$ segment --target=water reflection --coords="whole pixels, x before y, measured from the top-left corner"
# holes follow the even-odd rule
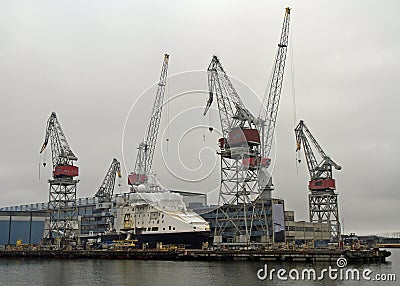
[[[91,260],[87,259],[61,260],[52,260],[36,259],[32,260],[16,259],[0,259],[0,285],[97,285],[174,285],[240,285],[322,285],[326,286],[341,285],[374,285],[378,282],[329,280],[327,274],[323,281],[294,281],[289,279],[285,281],[279,280],[275,273],[274,280],[267,279],[262,281],[257,278],[257,272],[266,263],[269,269],[297,269],[301,274],[301,270],[313,268],[318,274],[323,269],[329,267],[329,263],[308,264],[302,263],[252,262],[192,262],[158,261],[110,260]],[[358,269],[361,273],[366,267],[372,270],[371,278],[375,273],[394,273],[400,278],[400,250],[394,249],[387,264],[374,264],[368,265],[358,264],[348,265],[346,269],[351,268]],[[398,285],[398,282],[379,282],[379,285]],[[335,263],[331,263],[332,267],[337,267]]]

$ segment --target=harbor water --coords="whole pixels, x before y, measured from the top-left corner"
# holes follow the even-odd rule
[[[338,274],[337,279],[331,279],[326,271],[324,278],[318,281],[310,281],[301,277],[302,269],[314,269],[317,274],[317,279],[323,269],[328,269],[329,265],[340,270],[335,263],[319,263],[315,264],[275,262],[271,261],[253,262],[210,262],[188,261],[160,261],[150,260],[146,261],[130,260],[86,259],[38,259],[6,258],[0,259],[0,285],[54,285],[58,286],[65,285],[199,285],[324,285],[399,285],[400,273],[400,249],[389,249],[392,253],[385,264],[347,264],[343,270],[356,269],[361,273],[366,269],[370,270],[369,281],[365,280],[361,275],[359,280],[352,279],[350,274],[347,280],[344,274],[342,280]],[[396,281],[376,281],[377,274],[388,279],[388,274],[396,274]],[[291,269],[294,276],[296,271],[300,273],[300,280],[291,279],[287,274]],[[279,279],[276,273],[280,269],[286,269],[286,275],[280,275],[288,280]],[[265,276],[265,268],[268,274],[271,269],[276,269],[272,276]]]

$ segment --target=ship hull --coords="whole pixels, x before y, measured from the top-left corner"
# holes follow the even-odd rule
[[[164,245],[177,245],[175,246],[184,245],[188,249],[200,249],[203,247],[203,243],[207,242],[209,237],[210,232],[185,232],[181,233],[171,233],[149,234],[144,234],[138,235],[132,239],[137,239],[137,243],[138,247],[142,248],[144,243],[149,248],[156,248],[158,242],[160,242]]]
[[[136,248],[142,249],[144,247],[150,249],[154,249],[158,246],[156,245],[161,242],[163,246],[183,246],[187,249],[201,249],[208,240],[211,232],[207,231],[202,232],[198,232],[157,233],[145,234],[131,235],[130,240],[134,240]],[[104,243],[111,244],[117,240],[126,240],[128,235],[108,234],[104,234],[97,237],[90,237],[99,239],[103,245]]]

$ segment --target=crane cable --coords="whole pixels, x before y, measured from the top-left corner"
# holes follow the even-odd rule
[[[297,118],[297,111],[295,93],[295,80],[294,65],[293,52],[292,35],[290,37],[290,49],[291,67],[291,82],[292,91],[291,89],[292,95],[293,114],[293,124],[294,128],[296,126]],[[289,32],[292,34],[292,30]]]
[[[166,88],[165,92],[166,102],[165,106],[166,118],[166,136],[167,134],[166,143],[166,148],[168,153],[169,133],[169,122],[170,118],[169,109],[169,78],[167,75],[166,82]]]
[[[264,93],[260,107],[259,113],[258,117],[262,119],[268,119],[267,111],[268,107],[268,100],[271,84],[275,65],[273,63],[270,71],[268,80],[266,88],[264,92]],[[266,118],[262,118],[263,115],[265,110]]]
[[[43,168],[46,167],[47,163],[47,157],[48,153],[47,149],[48,151],[47,147],[44,151],[45,152],[39,153],[38,173],[39,171],[38,177],[40,181],[41,178],[41,168],[43,165]]]
[[[291,29],[290,32],[290,54],[289,52],[290,59],[291,69],[290,67],[291,75],[291,88],[292,98],[293,118],[293,124],[294,128],[296,126],[297,118],[297,112],[296,99],[295,92],[296,94],[295,85],[295,77],[294,64],[293,45],[293,29]],[[296,151],[295,157],[296,173],[298,176],[298,167],[299,161],[297,157],[298,153],[298,151]]]
[[[212,132],[213,130],[213,128],[211,127],[213,123],[211,122],[213,121],[212,114],[212,109],[210,109],[209,112],[209,123],[208,121],[209,125],[208,123],[209,127],[209,131]]]
[[[41,178],[40,174],[42,173],[40,173],[41,165],[41,159],[39,154],[38,172],[38,177],[39,181]]]

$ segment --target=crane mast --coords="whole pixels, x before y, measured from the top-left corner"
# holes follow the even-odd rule
[[[227,241],[231,241],[249,244],[253,242],[265,242],[269,239],[268,224],[266,218],[261,214],[265,214],[264,204],[263,200],[270,197],[270,193],[265,190],[272,190],[270,178],[266,170],[271,161],[267,157],[271,147],[283,78],[288,41],[290,9],[286,8],[280,41],[274,67],[271,85],[269,89],[269,95],[267,104],[261,115],[257,118],[246,108],[217,57],[214,56],[208,68],[209,97],[205,108],[204,115],[208,112],[215,94],[217,101],[223,137],[219,139],[219,153],[221,160],[221,181],[219,199],[220,208],[216,211],[214,243],[216,244]]]
[[[300,152],[302,144],[303,145],[305,156],[310,177],[309,186],[309,213],[311,222],[322,222],[329,223],[331,228],[331,237],[332,241],[340,241],[340,224],[338,208],[338,204],[335,181],[332,176],[332,167],[337,170],[341,170],[341,166],[334,162],[324,151],[305,124],[303,120],[301,120],[295,129],[296,141],[296,152]],[[322,159],[319,164],[311,146],[310,141],[319,154]]]
[[[271,82],[269,89],[267,103],[263,102],[263,108],[260,117],[260,125],[261,123],[260,131],[262,139],[261,148],[261,155],[264,159],[268,157],[272,146],[272,142],[274,134],[282,86],[287,52],[289,33],[290,11],[290,7],[285,9],[285,13],[280,40],[278,46],[278,51],[275,60]]]
[[[256,239],[254,234],[258,234],[258,239],[266,238],[268,234],[266,221],[262,215],[264,211],[256,211],[258,207],[255,199],[260,195],[257,185],[257,169],[249,164],[259,158],[260,135],[256,127],[257,121],[243,103],[217,57],[213,55],[208,71],[209,98],[203,115],[207,113],[213,101],[214,95],[216,96],[220,118],[223,137],[219,139],[219,153],[221,160],[221,181],[218,205],[215,221],[214,236],[214,244],[218,245],[227,241],[231,241],[248,245]]]
[[[143,141],[139,143],[138,150],[134,171],[128,177],[128,184],[132,185],[136,185],[143,184],[148,182],[148,177],[152,168],[152,164],[159,128],[162,112],[167,76],[169,58],[169,54],[165,54],[163,60],[162,68],[155,99],[152,110],[150,121]]]
[[[278,49],[275,60],[270,84],[268,94],[267,103],[264,97],[262,107],[259,117],[258,127],[261,139],[260,154],[260,159],[256,160],[256,163],[261,163],[258,171],[259,183],[259,187],[263,192],[265,196],[270,198],[273,189],[272,178],[268,170],[271,160],[269,156],[271,150],[277,117],[278,110],[282,88],[286,59],[289,34],[290,12],[290,8],[286,7],[285,12]]]
[[[95,197],[99,197],[99,203],[107,202],[111,202],[114,190],[116,176],[121,177],[120,163],[117,159],[113,158],[113,160],[109,168],[103,181],[95,195]]]
[[[49,197],[48,212],[49,220],[46,224],[43,237],[49,239],[58,238],[59,248],[68,243],[75,237],[78,226],[78,222],[76,202],[76,189],[78,181],[73,178],[78,175],[78,167],[73,165],[73,162],[77,160],[68,143],[55,112],[52,112],[47,122],[45,138],[40,153],[44,151],[48,144],[49,138],[51,142],[52,160],[52,178],[48,181],[50,186],[49,193]]]

